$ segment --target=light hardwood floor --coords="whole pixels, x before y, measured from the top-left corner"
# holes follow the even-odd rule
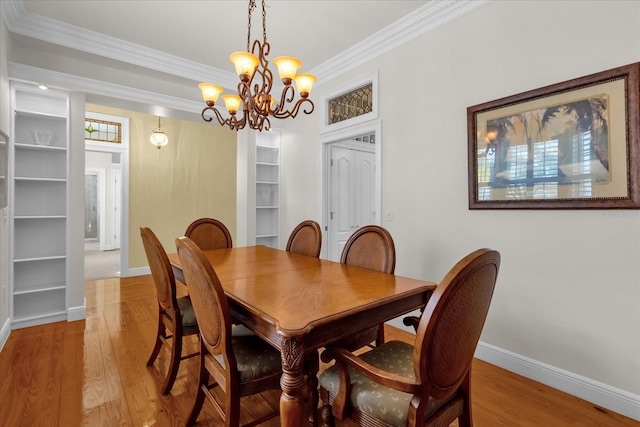
[[[177,380],[171,393],[165,396],[159,394],[159,385],[168,363],[168,354],[164,350],[154,366],[148,369],[145,364],[153,343],[156,317],[155,291],[149,276],[101,280],[86,282],[87,316],[85,321],[58,323],[12,331],[0,357],[0,425],[4,427],[77,426],[182,426],[192,401],[198,361],[194,358],[182,361]],[[559,427],[563,426],[598,427],[640,427],[640,423],[483,362],[475,360],[472,375],[474,421],[476,427]],[[278,406],[278,392],[246,398],[243,402],[243,423]],[[224,425],[207,402],[197,424],[204,426],[219,426]],[[394,328],[388,328],[386,339],[408,339],[412,335]],[[279,427],[279,417],[265,423],[270,427]],[[184,352],[195,350],[195,341],[191,341]]]

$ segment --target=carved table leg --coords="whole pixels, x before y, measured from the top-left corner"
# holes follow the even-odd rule
[[[301,339],[293,337],[285,337],[281,344],[281,360],[283,373],[281,379],[282,394],[280,400],[280,406],[281,426],[286,427],[298,427],[302,426],[304,407],[304,397],[303,393],[304,377],[303,369],[304,361],[304,348]]]

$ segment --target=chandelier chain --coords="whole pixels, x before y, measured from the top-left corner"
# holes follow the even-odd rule
[[[262,13],[263,39],[263,43],[266,44],[267,43],[266,26],[266,11],[265,0],[262,0]]]
[[[256,6],[255,4],[255,0],[251,0],[249,1],[248,10],[248,20],[247,41],[247,51],[250,51],[251,39],[251,19],[253,11],[254,10]]]

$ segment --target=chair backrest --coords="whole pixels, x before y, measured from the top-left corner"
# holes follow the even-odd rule
[[[202,250],[221,249],[233,247],[231,234],[226,226],[221,221],[211,218],[200,218],[189,225],[184,235],[189,238]]]
[[[396,256],[394,242],[389,232],[382,227],[375,225],[368,225],[360,228],[349,237],[343,249],[340,262],[344,264],[355,265],[361,267],[388,273],[393,274],[395,270]]]
[[[140,227],[140,231],[143,244],[155,286],[159,305],[165,312],[178,311],[176,295],[176,285],[174,275],[170,265],[170,262],[164,249],[157,237],[149,227]]]
[[[480,249],[471,253],[459,261],[447,274],[430,297],[422,315],[416,333],[413,361],[416,380],[422,383],[424,392],[435,399],[445,399],[454,394],[465,378],[471,367],[472,359],[484,325],[494,290],[500,264],[500,254],[496,251],[488,249]]]
[[[318,258],[320,254],[322,243],[322,234],[320,226],[318,223],[312,220],[305,220],[296,226],[289,237],[286,247],[286,251],[294,253]]]
[[[198,246],[187,237],[178,237],[176,241],[176,246],[186,283],[188,287],[194,312],[198,323],[202,343],[210,354],[215,355],[222,354],[225,361],[225,365],[230,375],[237,371],[237,366],[231,345],[231,336],[232,324],[229,306],[221,284],[213,268]]]

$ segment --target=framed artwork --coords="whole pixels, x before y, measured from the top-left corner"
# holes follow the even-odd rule
[[[469,209],[640,209],[640,62],[613,69],[470,107],[467,109],[469,196]]]

